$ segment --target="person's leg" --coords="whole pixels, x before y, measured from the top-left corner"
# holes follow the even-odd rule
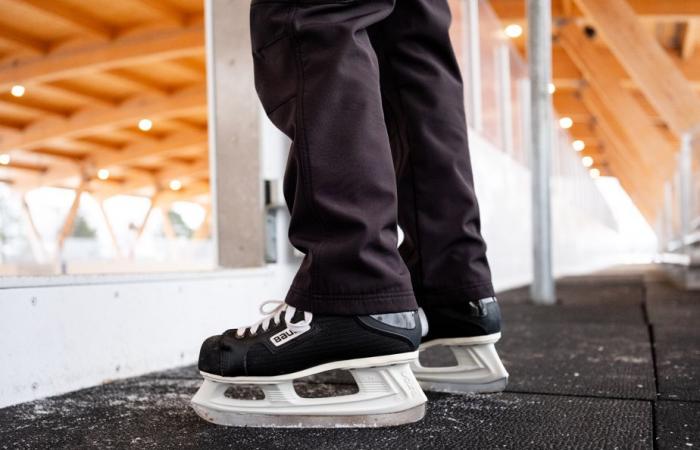
[[[365,28],[387,17],[394,7],[394,0],[289,0],[261,0],[251,3],[251,28],[257,92],[270,119],[293,140],[285,181],[285,193],[291,213],[290,240],[307,254],[285,300],[258,323],[209,337],[201,346],[198,368],[206,380],[192,400],[193,408],[205,419],[223,425],[317,427],[398,425],[422,419],[427,399],[409,367],[417,359],[422,329],[408,271],[397,249],[397,197],[391,151],[382,111],[377,60]],[[298,399],[293,380],[333,369],[350,371],[360,391],[337,398],[331,405],[324,399]],[[225,396],[228,388],[236,384],[254,384],[263,391],[265,400],[239,400]]]
[[[382,110],[378,64],[366,28],[386,18],[394,9],[394,0],[326,1],[253,1],[251,25],[256,87],[265,110],[275,125],[293,140],[284,185],[285,194],[291,214],[289,237],[294,246],[306,254],[285,301],[300,309],[316,313],[354,315],[417,309],[408,271],[397,250],[397,196],[391,152]]]
[[[413,0],[397,2],[394,12],[389,18],[370,28],[370,37],[379,57],[384,110],[393,151],[398,182],[399,208],[399,224],[406,235],[400,250],[411,272],[414,291],[419,305],[446,305],[494,296],[490,271],[486,256],[486,247],[481,235],[478,203],[475,194],[468,145],[461,76],[452,48],[449,36],[450,13],[446,0]]]
[[[446,0],[413,0],[397,2],[393,15],[370,29],[370,37],[379,57],[384,110],[393,150],[398,184],[399,206],[399,223],[406,235],[400,250],[411,272],[414,290],[427,326],[420,348],[425,352],[436,346],[448,347],[454,356],[457,365],[423,367],[418,361],[411,366],[423,389],[453,392],[495,392],[505,389],[508,375],[493,345],[500,339],[500,310],[494,295],[484,241],[481,235],[478,203],[475,195],[469,154],[461,77],[449,37],[450,12]]]

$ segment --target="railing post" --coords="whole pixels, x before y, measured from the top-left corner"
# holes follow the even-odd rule
[[[501,142],[503,151],[512,157],[514,153],[513,136],[513,117],[512,102],[511,79],[510,54],[510,49],[508,43],[501,43],[496,50],[497,54],[498,83],[499,91],[499,107],[501,122]]]
[[[693,205],[693,196],[692,189],[693,185],[692,168],[692,149],[693,133],[687,132],[682,135],[680,154],[678,158],[679,180],[679,203],[680,217],[681,239],[681,244],[685,244],[685,240],[689,235],[691,231],[691,225]]]
[[[471,126],[475,131],[480,132],[483,130],[482,105],[481,68],[480,36],[479,21],[479,0],[465,0],[466,12],[464,16],[465,23],[463,36],[465,40],[463,47],[466,54],[468,81],[469,122]]]
[[[550,182],[550,167],[553,124],[551,114],[551,102],[549,90],[549,84],[551,80],[551,0],[527,0],[528,26],[528,50],[531,79],[531,110],[533,121],[531,152],[532,202],[533,262],[534,277],[530,292],[533,302],[541,304],[552,304],[556,301],[552,263],[552,248]]]

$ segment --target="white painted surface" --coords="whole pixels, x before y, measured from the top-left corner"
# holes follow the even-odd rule
[[[533,277],[531,250],[530,189],[529,170],[503,153],[472,131],[470,135],[470,147],[475,180],[475,187],[481,209],[482,231],[488,247],[487,253],[491,266],[494,285],[497,291],[528,284]],[[654,242],[639,240],[637,236],[626,236],[582,211],[566,196],[561,184],[553,186],[552,213],[554,241],[554,271],[556,276],[569,275],[588,272],[623,263],[633,255],[651,255],[654,250]]]
[[[40,279],[36,277],[4,279],[0,287],[0,407],[99,384],[111,380],[190,363],[196,360],[201,342],[206,337],[236,326],[249,324],[259,317],[257,306],[263,300],[283,297],[293,272],[289,267],[273,265],[266,268],[249,270],[139,276],[66,276]]]

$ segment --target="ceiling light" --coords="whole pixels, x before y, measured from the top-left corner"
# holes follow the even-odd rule
[[[548,90],[549,94],[554,94],[556,90],[556,88],[555,84],[550,82],[548,85]]]
[[[106,180],[109,178],[110,174],[109,170],[105,169],[99,169],[97,173],[97,177],[101,180]]]
[[[149,119],[143,118],[145,119],[141,119],[138,123],[138,128],[142,131],[146,132],[152,129],[153,124],[151,120]]]
[[[182,188],[182,184],[179,180],[175,179],[170,181],[169,186],[171,190],[176,191],[180,190]]]
[[[9,154],[0,154],[0,165],[7,165],[9,164],[11,159]]]
[[[517,24],[510,24],[505,28],[504,32],[507,37],[512,38],[516,38],[520,37],[523,33],[523,30],[521,26]]]
[[[593,164],[593,158],[589,156],[584,156],[581,161],[585,167],[591,167]]]
[[[16,97],[22,97],[25,93],[26,90],[24,86],[20,85],[13,85],[11,89],[11,94]]]
[[[572,127],[573,125],[573,120],[569,117],[563,117],[559,119],[559,123],[560,127],[564,129],[568,129]]]
[[[585,149],[586,146],[584,141],[580,140],[576,140],[572,142],[572,147],[573,147],[575,151],[579,152]]]
[[[600,170],[596,168],[591,168],[589,172],[591,177],[594,178],[598,178],[600,175]]]

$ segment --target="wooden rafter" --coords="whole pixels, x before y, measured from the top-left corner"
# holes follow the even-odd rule
[[[102,39],[109,39],[114,31],[106,24],[94,18],[90,17],[67,5],[56,1],[34,0],[10,0],[30,6],[36,10],[50,15],[54,18],[77,28],[86,33]]]
[[[657,128],[655,123],[646,113],[630,92],[619,89],[619,80],[602,65],[597,49],[592,42],[585,37],[582,31],[577,25],[573,23],[559,29],[559,41],[600,98],[618,121],[621,127],[621,132],[626,135],[626,140],[630,145],[629,151],[636,157],[644,161],[647,166],[657,168],[663,177],[670,174],[675,167],[674,159],[676,148]]]
[[[695,53],[695,50],[698,37],[700,34],[700,21],[697,19],[690,19],[686,24],[683,34],[681,48],[681,58],[686,61],[692,58]]]
[[[70,208],[65,219],[61,230],[58,236],[57,245],[58,254],[62,253],[66,238],[69,236],[73,229],[74,222],[78,212],[81,200],[82,194],[84,191],[85,183],[81,183],[75,191],[75,195]]]
[[[618,119],[593,89],[587,88],[582,91],[582,100],[596,118],[596,132],[603,137],[606,147],[610,149],[609,158],[614,166],[615,175],[624,177],[628,188],[628,192],[648,220],[653,224],[656,216],[660,210],[662,202],[662,191],[663,179],[655,169],[644,164],[643,160],[636,154],[634,146],[629,140],[629,136],[624,127],[619,123]]]
[[[683,21],[690,17],[696,17],[700,18],[700,2],[692,0],[626,0],[635,13],[637,15],[646,19],[651,19],[670,22],[679,21]],[[491,4],[495,11],[502,20],[513,20],[522,19],[525,15],[525,10],[526,0],[491,0]],[[575,8],[570,8],[567,10],[565,2],[560,0],[554,0],[552,3],[552,16],[556,18],[561,17],[581,17],[580,11]]]
[[[109,168],[116,165],[128,165],[146,157],[155,156],[167,152],[171,152],[192,147],[200,147],[207,144],[207,138],[206,133],[185,131],[185,132],[176,133],[158,141],[144,144],[134,144],[120,151],[105,153],[96,153],[91,155],[87,161],[91,165],[97,170],[101,168]]]
[[[576,4],[594,24],[614,54],[670,127],[678,136],[700,124],[700,100],[693,91],[692,87],[661,46],[639,21],[633,8],[623,0],[575,0]],[[700,2],[685,2],[696,4],[700,11]]]
[[[170,95],[153,97],[149,96],[133,98],[114,108],[88,108],[74,114],[69,118],[60,120],[52,119],[37,122],[26,128],[23,132],[6,136],[0,140],[0,153],[15,148],[29,148],[50,142],[55,139],[77,137],[109,127],[135,125],[140,118],[173,117],[191,111],[203,110],[206,106],[204,86],[194,86]]]
[[[12,85],[19,82],[28,84],[40,82],[44,83],[82,75],[87,73],[115,69],[140,64],[202,54],[204,45],[203,29],[201,25],[193,25],[186,28],[173,28],[141,35],[131,35],[120,37],[109,42],[89,45],[53,52],[43,56],[13,61],[0,65],[0,90],[8,89]]]

